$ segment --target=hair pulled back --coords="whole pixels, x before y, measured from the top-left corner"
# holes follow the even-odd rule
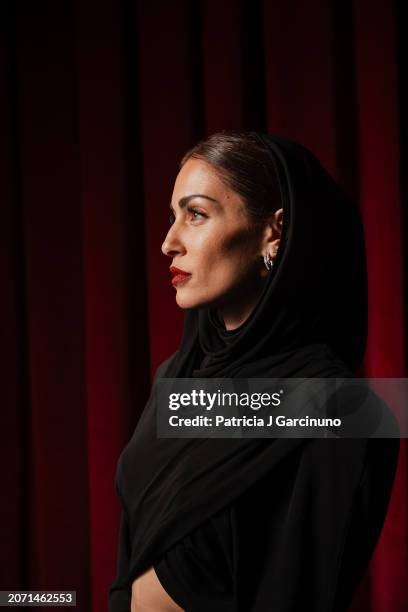
[[[224,130],[213,134],[198,143],[185,154],[180,163],[180,168],[190,159],[203,160],[212,166],[226,184],[243,198],[249,216],[256,226],[262,226],[265,222],[275,211],[282,207],[279,182],[273,158],[270,151],[256,132],[236,132]]]

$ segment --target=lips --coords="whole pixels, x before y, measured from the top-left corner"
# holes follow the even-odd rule
[[[174,266],[170,266],[170,271],[173,276],[172,280],[172,284],[175,285],[187,280],[191,277],[191,273],[188,273]]]

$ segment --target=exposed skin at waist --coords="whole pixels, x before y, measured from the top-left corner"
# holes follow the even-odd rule
[[[184,612],[182,608],[172,599],[160,583],[153,566],[152,566],[132,582],[131,612]]]

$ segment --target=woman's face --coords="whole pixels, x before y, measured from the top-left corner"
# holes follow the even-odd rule
[[[171,226],[162,245],[162,252],[171,258],[171,265],[188,274],[183,277],[173,276],[177,303],[182,309],[212,306],[224,310],[247,302],[261,290],[267,271],[262,260],[263,248],[270,233],[255,230],[246,212],[242,198],[228,187],[211,166],[202,160],[189,159],[181,169],[176,179],[172,196],[171,211]]]

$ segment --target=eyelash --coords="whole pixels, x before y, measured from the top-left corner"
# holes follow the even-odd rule
[[[187,211],[190,213],[199,215],[204,218],[207,218],[207,215],[195,209],[196,208],[187,207]],[[169,216],[169,221],[171,226],[174,223],[175,217],[173,212],[171,212]],[[196,219],[199,217],[194,217],[192,218]]]

